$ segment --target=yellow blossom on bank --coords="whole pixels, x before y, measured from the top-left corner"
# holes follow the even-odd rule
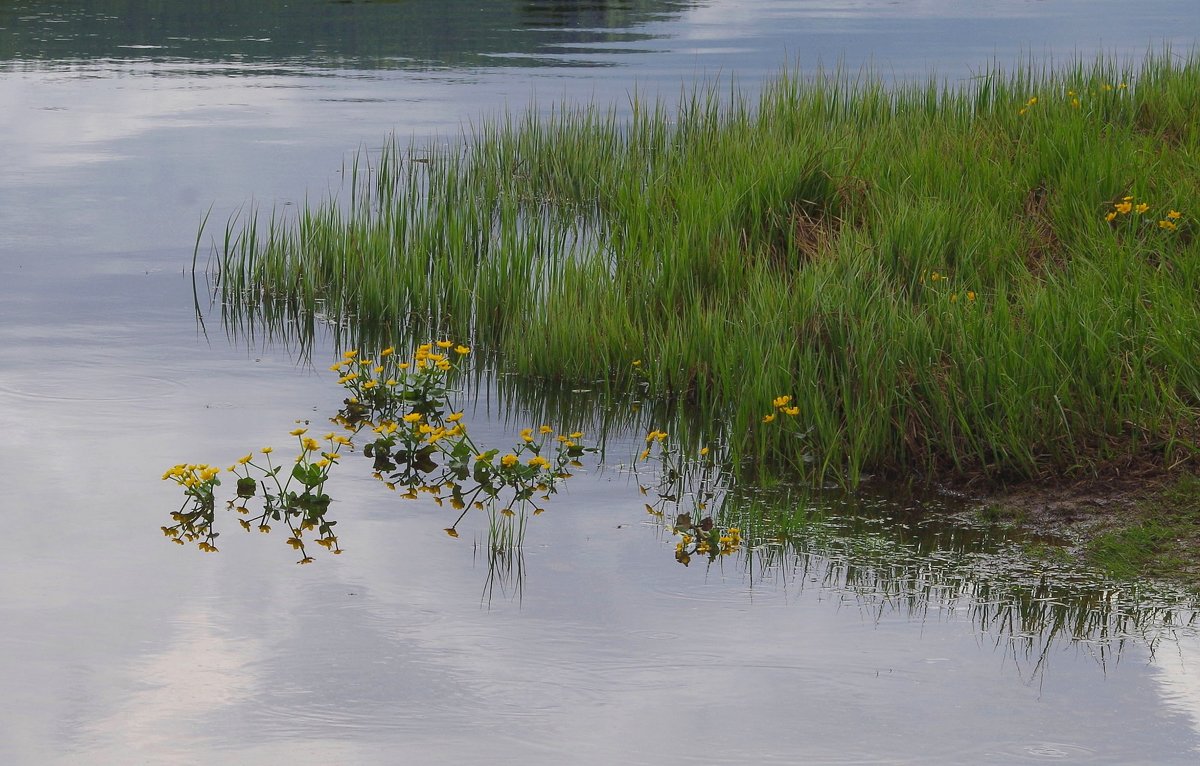
[[[307,428],[298,428],[289,432],[290,435],[295,436],[301,436],[307,432]]]
[[[1172,220],[1176,220],[1182,217],[1182,215],[1179,211],[1171,209],[1166,216],[1166,218]]]
[[[501,458],[501,465],[505,468],[509,468],[515,465],[519,462],[519,458],[514,454],[508,453]]]
[[[451,348],[454,344],[454,342],[450,340],[442,340],[435,343],[440,348],[446,349]]]
[[[1145,213],[1150,207],[1148,203],[1143,202],[1136,205],[1134,209],[1139,214]]]
[[[470,353],[471,349],[468,347],[463,345],[459,345],[454,348],[455,353],[459,354],[460,356],[464,356]]]
[[[394,347],[389,346],[381,351],[380,354],[381,357],[391,356],[394,352]]]
[[[316,440],[310,437],[306,437],[301,440],[302,447],[307,451],[316,451],[320,449],[320,443]]]
[[[403,416],[402,420],[407,423],[416,423],[422,419],[422,415],[420,413],[414,412]]]
[[[769,423],[773,422],[776,418],[775,414],[771,413],[762,417],[762,423]]]
[[[545,458],[539,455],[532,458],[527,462],[529,466],[537,468],[547,468],[550,466],[550,462]]]
[[[357,350],[349,350],[343,353],[343,357],[346,359],[352,359],[357,356],[358,352]]]

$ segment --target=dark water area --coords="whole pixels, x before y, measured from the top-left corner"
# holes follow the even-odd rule
[[[521,427],[558,419],[607,439],[603,463],[590,462],[528,525],[523,547],[502,561],[487,557],[487,519],[467,516],[457,539],[444,534],[449,509],[384,492],[358,454],[330,482],[344,552],[301,567],[281,536],[242,533],[229,517],[218,554],[172,545],[159,530],[181,498],[160,474],[176,462],[231,463],[248,450],[285,444],[298,419],[320,426],[342,403],[327,367],[340,353],[331,330],[228,326],[190,270],[200,220],[223,221],[251,201],[281,211],[337,192],[354,151],[380,147],[389,135],[446,145],[489,114],[589,101],[624,108],[635,91],[672,98],[698,80],[734,79],[750,93],[783,66],[869,68],[888,80],[937,76],[958,84],[995,65],[1062,63],[1103,54],[1135,62],[1151,49],[1194,50],[1200,17],[1191,1],[1105,2],[1101,0],[652,2],[261,2],[238,8],[211,2],[18,2],[0,4],[0,430],[10,441],[0,472],[5,533],[0,544],[0,763],[523,763],[1193,763],[1200,755],[1200,650],[1191,598],[1147,585],[1109,582],[1052,557],[1028,558],[1003,530],[955,523],[956,500],[870,487],[858,496],[777,490],[758,494],[755,514],[726,499],[758,529],[737,554],[684,567],[674,559],[675,535],[644,508],[664,477],[630,467],[652,422],[595,409],[581,391],[559,402],[502,375],[486,375],[463,398],[475,437],[485,443],[510,444]]]

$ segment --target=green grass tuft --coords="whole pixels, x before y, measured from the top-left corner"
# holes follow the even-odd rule
[[[853,485],[867,474],[918,477],[982,476],[997,480],[1096,475],[1134,462],[1179,467],[1195,462],[1200,393],[1200,59],[1163,53],[1130,68],[1105,60],[1052,72],[1035,66],[989,73],[960,88],[934,82],[889,88],[871,79],[783,72],[753,104],[735,91],[694,89],[673,108],[635,99],[628,118],[593,106],[486,121],[450,150],[391,144],[371,163],[362,155],[350,169],[352,198],[306,207],[294,216],[250,210],[227,225],[214,266],[225,300],[247,309],[445,333],[490,350],[505,369],[531,378],[607,384],[619,391],[644,383],[650,396],[684,405],[714,422],[735,456]],[[801,428],[785,429],[761,422],[778,395],[793,395]]]

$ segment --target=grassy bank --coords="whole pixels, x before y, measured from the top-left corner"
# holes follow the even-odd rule
[[[268,219],[252,213],[229,224],[212,264],[225,298],[240,305],[347,318],[357,324],[439,329],[495,352],[505,369],[533,377],[647,386],[650,393],[711,414],[735,456],[771,461],[812,476],[855,484],[865,473],[1011,480],[1101,474],[1134,465],[1181,469],[1196,459],[1200,394],[1200,59],[1161,55],[1129,69],[1105,61],[1053,71],[1033,67],[982,76],[962,86],[923,85],[889,88],[867,79],[783,74],[752,102],[729,88],[689,92],[676,107],[635,102],[627,119],[594,107],[485,122],[450,150],[394,145],[350,168],[349,198]],[[779,395],[791,395],[798,414],[763,422]]]

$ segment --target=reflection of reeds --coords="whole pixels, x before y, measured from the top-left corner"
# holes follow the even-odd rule
[[[819,588],[860,609],[866,619],[946,620],[965,618],[1035,676],[1054,649],[1069,645],[1084,646],[1101,665],[1116,659],[1129,640],[1153,650],[1161,640],[1198,628],[1198,607],[1195,597],[1148,584],[1111,582],[1083,568],[1029,556],[1020,541],[986,529],[965,529],[933,520],[912,527],[892,517],[880,523],[879,512],[844,506],[842,497],[823,498],[807,493],[787,493],[771,497],[740,498],[730,493],[720,513],[721,523],[736,523],[747,529],[751,543],[741,560],[753,582],[773,581],[786,587]]]
[[[490,604],[495,596],[499,595],[520,600],[523,595],[525,568],[523,548],[518,544],[504,545],[502,539],[498,545],[498,539],[511,535],[512,524],[493,525],[489,527],[487,542],[475,545],[475,553],[477,562],[481,557],[486,560],[487,572],[483,588],[482,599],[484,603]],[[521,523],[523,535],[524,518]]]

